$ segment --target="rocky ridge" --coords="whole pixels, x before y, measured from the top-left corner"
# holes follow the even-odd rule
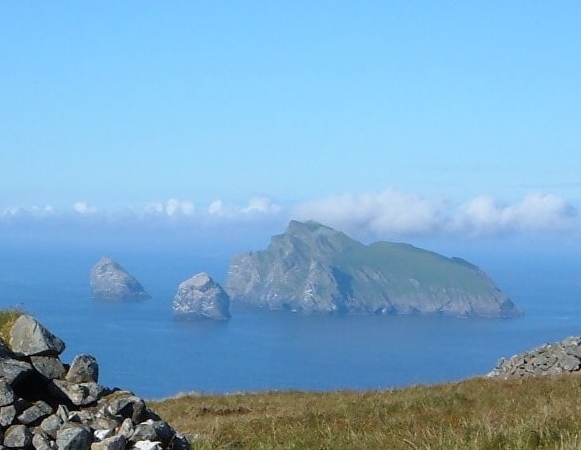
[[[181,283],[175,296],[173,302],[173,312],[178,315],[191,318],[193,317],[206,318],[218,320],[225,320],[230,318],[230,299],[228,295],[221,286],[217,283],[206,273],[198,273],[189,279]]]
[[[571,336],[562,341],[554,343],[547,343],[533,349],[520,354],[515,355],[509,358],[501,358],[494,369],[487,375],[490,377],[521,377],[554,375],[572,372],[578,372],[581,368],[581,336]]]
[[[14,322],[7,337],[0,341],[0,445],[12,449],[189,449],[189,442],[154,412],[147,407],[145,401],[129,391],[106,388],[98,383],[99,365],[93,356],[84,354],[76,356],[70,365],[62,363],[59,356],[65,350],[65,343],[49,331],[33,317],[22,314]]]
[[[151,298],[137,279],[126,271],[121,265],[114,260],[108,257],[104,257],[95,264],[91,270],[90,275],[91,295],[93,299],[110,301],[143,300]]]

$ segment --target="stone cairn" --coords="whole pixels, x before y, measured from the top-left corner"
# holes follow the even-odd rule
[[[97,383],[99,368],[96,359],[89,355],[77,355],[70,365],[63,364],[58,356],[65,350],[65,343],[50,332],[31,316],[21,315],[12,326],[8,343],[0,341],[0,449],[91,449],[95,450],[120,449],[189,449],[189,442],[146,406],[144,400],[130,392],[117,389],[109,389]]]
[[[518,377],[535,376],[554,375],[571,372],[578,372],[581,368],[581,336],[574,336],[553,344],[546,344],[521,354],[516,355],[508,359],[502,358],[488,375],[490,377]]]

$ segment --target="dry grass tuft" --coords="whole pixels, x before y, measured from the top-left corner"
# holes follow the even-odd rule
[[[502,380],[498,379],[476,378],[461,382],[434,386],[416,386],[398,390],[363,392],[342,391],[325,393],[279,392],[214,396],[210,395],[189,395],[147,403],[178,430],[186,434],[196,449],[414,449],[581,449],[581,379],[575,375],[566,376]]]

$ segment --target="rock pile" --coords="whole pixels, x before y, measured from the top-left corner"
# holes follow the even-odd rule
[[[502,358],[495,367],[488,375],[490,377],[509,377],[513,376],[520,377],[531,376],[554,375],[570,372],[575,372],[581,370],[581,336],[572,336],[560,342],[550,344],[546,344],[521,354],[516,355],[508,359]]]
[[[144,400],[127,391],[106,388],[98,383],[99,367],[96,359],[89,355],[78,355],[69,366],[61,362],[59,355],[65,350],[65,343],[49,331],[34,318],[27,315],[21,315],[15,321],[5,342],[0,339],[0,444],[7,448],[16,449],[189,449],[189,442],[146,406]]]

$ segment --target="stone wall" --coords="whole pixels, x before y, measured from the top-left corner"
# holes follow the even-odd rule
[[[70,364],[64,364],[58,356],[65,350],[65,343],[49,331],[34,318],[26,315],[20,315],[11,328],[9,338],[4,342],[0,340],[0,445],[12,449],[189,449],[189,442],[146,406],[145,401],[132,393],[118,389],[110,389],[98,384],[99,368],[97,360],[91,355],[77,355]]]
[[[515,376],[520,377],[531,376],[554,375],[571,372],[579,371],[581,367],[581,337],[575,336],[556,343],[546,344],[521,354],[516,355],[508,359],[502,358],[488,376],[493,377],[508,377]]]

